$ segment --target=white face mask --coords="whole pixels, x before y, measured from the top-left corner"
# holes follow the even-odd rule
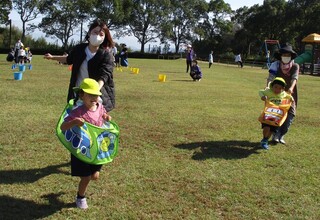
[[[98,46],[102,43],[103,43],[104,39],[104,36],[97,35],[93,34],[91,34],[89,38],[89,40],[90,44],[97,47]]]
[[[289,63],[291,61],[291,57],[286,57],[282,56],[281,59],[281,61],[285,64]]]

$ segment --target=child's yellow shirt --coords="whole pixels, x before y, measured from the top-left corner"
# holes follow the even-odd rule
[[[284,91],[279,94],[275,94],[271,89],[267,89],[265,90],[260,90],[259,92],[259,96],[261,97],[266,96],[268,100],[275,104],[275,105],[279,105],[283,103],[283,100],[289,100],[293,101],[294,100],[292,96],[286,92]]]

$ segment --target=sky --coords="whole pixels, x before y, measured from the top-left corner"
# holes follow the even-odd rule
[[[264,0],[224,0],[224,2],[229,4],[233,10],[235,10],[241,7],[248,6],[246,7],[250,7],[256,4],[262,5]]]
[[[229,4],[231,6],[232,10],[235,10],[241,7],[245,6],[250,7],[256,4],[262,5],[264,0],[224,0],[224,2]],[[114,38],[114,41],[118,43],[118,44],[122,43],[126,43],[128,47],[134,50],[138,50],[140,49],[140,45],[135,37],[131,36],[130,37]],[[21,29],[22,29],[22,24],[18,14],[14,11],[12,11],[9,16],[9,19],[11,19],[13,25]],[[36,30],[36,31],[32,33],[33,38],[37,39],[37,38],[41,37],[45,37],[45,34],[40,31]],[[54,39],[50,38],[46,40],[49,42],[61,44],[56,38]],[[78,41],[80,37],[80,33],[76,33],[74,37],[73,38],[77,41]],[[32,22],[36,23],[41,21],[41,18],[39,18]],[[148,45],[149,44],[145,45],[145,49],[146,49],[150,46]],[[159,41],[158,43],[152,43],[155,45],[159,45]]]

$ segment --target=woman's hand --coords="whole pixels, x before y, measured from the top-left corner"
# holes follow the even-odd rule
[[[44,59],[52,59],[53,56],[49,53],[47,53],[44,55]]]
[[[44,59],[53,60],[55,60],[61,63],[67,63],[67,57],[66,55],[60,56],[58,56],[54,55],[54,56],[49,53],[47,53],[44,55]]]
[[[287,93],[291,95],[293,93],[293,89],[289,88],[287,91]]]

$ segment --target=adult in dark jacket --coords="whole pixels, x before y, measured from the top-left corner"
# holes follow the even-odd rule
[[[62,63],[66,63],[73,65],[69,86],[68,95],[68,100],[75,98],[75,94],[73,90],[74,87],[79,87],[84,78],[90,78],[94,79],[98,82],[101,93],[102,102],[105,109],[109,112],[115,107],[115,100],[113,76],[113,56],[109,49],[114,45],[109,31],[105,23],[99,20],[95,20],[90,27],[85,39],[90,43],[83,43],[76,46],[73,49],[67,56],[54,56],[50,54],[45,54],[44,58],[49,59],[56,60]],[[80,177],[76,199],[76,204],[78,208],[84,209],[88,208],[85,195],[88,185],[91,180],[98,180],[102,165],[96,165],[88,164],[80,160],[71,154],[71,175]]]
[[[102,102],[105,108],[109,113],[115,106],[115,93],[113,77],[113,56],[110,50],[106,50],[103,48],[112,48],[113,42],[110,32],[105,23],[99,20],[95,20],[91,25],[85,39],[89,42],[79,44],[74,47],[68,56],[54,56],[49,53],[45,54],[44,58],[49,59],[56,60],[62,63],[72,64],[72,71],[69,86],[67,101],[76,97],[72,87],[78,87],[84,78],[91,78],[96,80],[99,84],[101,93]]]
[[[120,54],[121,66],[127,67],[129,65],[128,62],[128,50],[126,44],[122,44],[121,47],[122,45],[122,49]]]

